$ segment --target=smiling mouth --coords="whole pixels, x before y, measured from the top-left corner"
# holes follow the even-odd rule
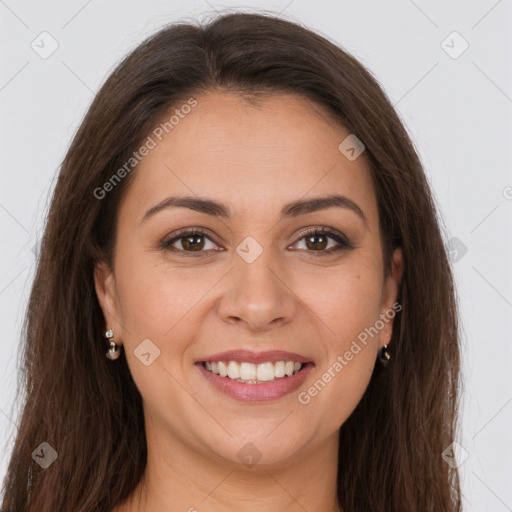
[[[257,364],[246,362],[227,361],[209,362],[209,361],[200,363],[206,370],[214,374],[239,383],[248,384],[265,384],[290,377],[294,376],[311,363],[304,363],[282,360],[284,361],[268,362]]]

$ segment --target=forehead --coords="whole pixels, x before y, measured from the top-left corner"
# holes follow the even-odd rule
[[[338,192],[351,197],[364,206],[370,218],[377,213],[370,170],[364,154],[351,162],[339,149],[339,145],[351,134],[341,124],[337,123],[317,104],[300,96],[288,94],[273,94],[250,102],[236,94],[212,92],[196,97],[197,105],[179,117],[179,121],[157,138],[151,133],[155,145],[138,165],[122,203],[130,203],[132,213],[142,217],[145,209],[171,195],[183,194],[213,197],[231,204],[234,214],[246,210],[278,208],[284,203],[304,197],[314,197]],[[173,106],[165,121],[181,106]]]

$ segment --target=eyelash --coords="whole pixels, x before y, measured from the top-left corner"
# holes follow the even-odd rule
[[[326,227],[317,227],[308,229],[301,233],[295,244],[308,236],[317,235],[326,235],[338,243],[337,247],[324,250],[305,250],[310,253],[315,253],[316,256],[325,256],[343,250],[355,248],[345,237],[333,229]],[[183,249],[178,249],[171,246],[178,240],[191,236],[198,235],[203,236],[212,242],[216,243],[206,231],[200,228],[187,228],[174,235],[171,239],[162,241],[160,245],[163,250],[182,253],[188,257],[203,257],[207,254],[218,251],[212,249],[195,251],[187,251]]]

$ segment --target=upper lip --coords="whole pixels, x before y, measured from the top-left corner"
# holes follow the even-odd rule
[[[199,363],[205,362],[234,361],[239,363],[246,362],[256,364],[268,362],[274,363],[278,361],[290,361],[304,363],[312,362],[306,357],[296,353],[284,351],[275,351],[254,352],[247,350],[231,350],[214,354],[197,360],[196,362]]]

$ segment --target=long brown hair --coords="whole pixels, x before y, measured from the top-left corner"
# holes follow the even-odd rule
[[[432,195],[420,162],[409,137],[387,97],[371,74],[354,58],[328,40],[295,23],[264,14],[229,13],[202,25],[179,23],[165,27],[131,52],[108,78],[93,101],[74,138],[62,164],[51,203],[23,331],[23,365],[18,393],[24,404],[3,490],[3,509],[13,512],[108,512],[134,490],[145,469],[147,455],[141,396],[130,374],[124,354],[115,364],[107,361],[102,341],[105,323],[93,285],[93,265],[102,260],[112,265],[118,203],[136,168],[98,200],[98,191],[131,157],[171,107],[209,90],[228,90],[244,94],[280,92],[304,95],[326,109],[338,122],[363,141],[375,187],[387,265],[394,246],[403,248],[405,268],[398,296],[403,309],[397,314],[390,349],[392,361],[385,369],[377,364],[362,400],[340,430],[338,489],[339,504],[348,512],[460,512],[461,500],[458,471],[443,460],[442,453],[456,438],[459,376],[459,340],[453,279]],[[56,462],[44,470],[31,455],[45,441],[59,453]]]

